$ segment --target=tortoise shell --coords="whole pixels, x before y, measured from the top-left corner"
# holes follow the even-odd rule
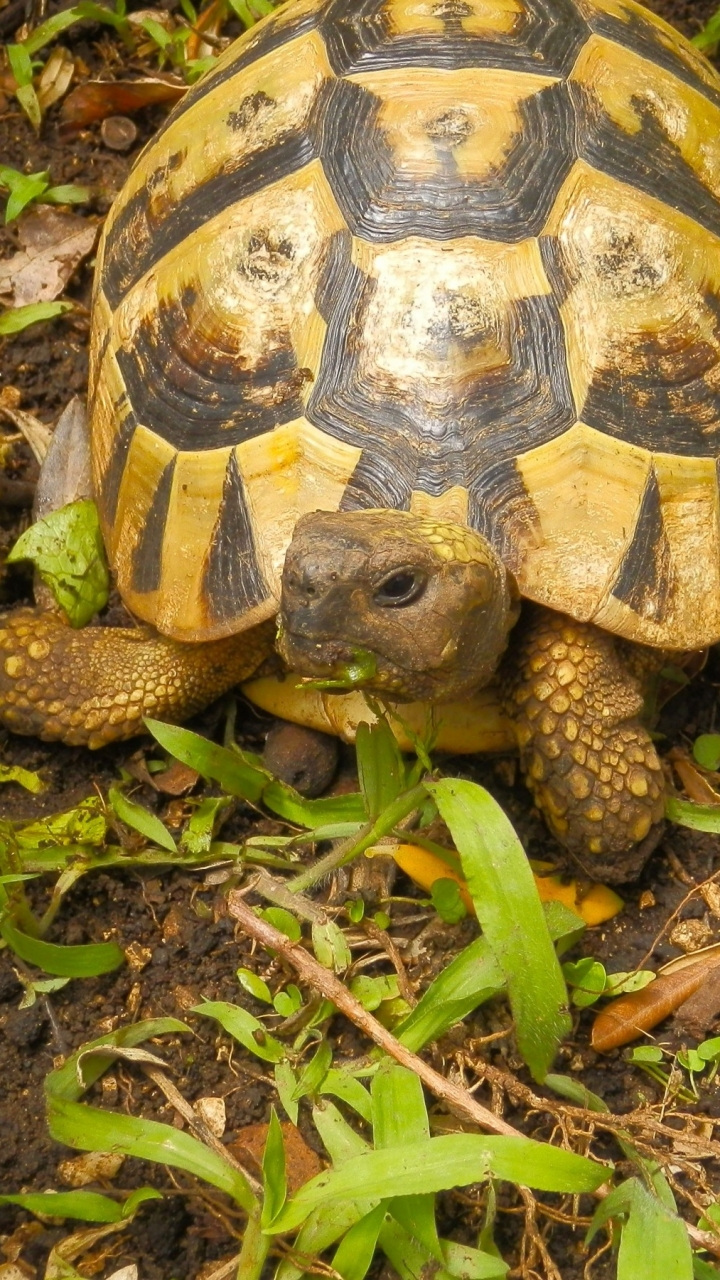
[[[717,465],[720,423],[720,78],[683,38],[632,0],[292,0],[234,43],[178,106],[138,162],[109,216],[99,256],[91,376],[93,467],[102,524],[121,592],[133,612],[173,637],[195,641],[240,631],[275,612],[283,559],[298,515],[320,509],[401,508],[470,524],[491,540],[526,596],[630,638],[673,648],[697,648],[720,638],[720,543]]]

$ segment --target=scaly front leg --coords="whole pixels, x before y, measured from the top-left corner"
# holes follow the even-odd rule
[[[91,626],[75,631],[56,613],[30,608],[16,610],[0,619],[0,722],[15,732],[95,748],[142,732],[142,718],[147,715],[179,722],[198,711],[236,683],[252,675],[272,650],[275,624],[271,621],[229,638],[198,644],[182,643],[165,638],[146,626],[133,629]]]
[[[526,781],[550,827],[562,844],[577,856],[622,855],[641,843],[663,818],[664,782],[660,763],[649,734],[638,719],[643,700],[638,679],[624,665],[619,641],[596,627],[532,606],[520,623],[504,667],[507,708],[514,719]],[[618,865],[619,878],[623,872],[622,858]]]

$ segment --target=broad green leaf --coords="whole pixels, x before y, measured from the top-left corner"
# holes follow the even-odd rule
[[[174,853],[178,852],[175,840],[162,821],[139,804],[129,799],[118,786],[111,786],[108,792],[108,800],[118,819],[144,836],[150,841],[162,848]]]
[[[0,764],[0,784],[7,783],[16,783],[35,795],[44,791],[47,785],[37,774],[20,766]]]
[[[272,1000],[273,1006],[276,1012],[286,1019],[299,1010],[302,1005],[302,996],[298,988],[294,984],[290,984],[287,988],[276,993]]]
[[[702,734],[696,738],[693,744],[693,755],[696,762],[706,769],[713,771],[717,770],[720,763],[720,734]]]
[[[362,721],[358,724],[355,743],[359,780],[367,817],[374,822],[379,816],[397,797],[405,786],[405,766],[396,740],[385,717],[381,717],[374,725]]]
[[[720,1037],[713,1037],[700,1043],[697,1048],[698,1055],[706,1062],[716,1061],[720,1055]]]
[[[586,957],[576,962],[568,962],[562,966],[563,973],[569,985],[574,988],[572,992],[572,1002],[579,1008],[589,1007],[597,1001],[605,989],[607,980],[606,970],[602,964],[591,957]]]
[[[354,1110],[369,1124],[372,1120],[372,1107],[370,1095],[361,1082],[346,1068],[332,1068],[327,1072],[319,1090],[320,1095],[331,1095],[339,1098]]]
[[[371,1012],[377,1009],[384,1001],[396,999],[399,993],[397,974],[381,975],[374,977],[361,974],[351,980],[350,985],[350,991],[366,1010]]]
[[[58,1097],[74,1101],[81,1097],[84,1091],[97,1081],[115,1059],[115,1048],[132,1048],[147,1040],[166,1034],[189,1033],[190,1028],[184,1023],[172,1017],[146,1020],[126,1026],[98,1038],[84,1045],[67,1059],[63,1065],[49,1073],[45,1078],[44,1087],[46,1099]],[[78,1062],[83,1057],[82,1083],[78,1078]],[[92,1057],[87,1056],[89,1050],[102,1050],[102,1056]]]
[[[241,968],[236,971],[236,975],[242,987],[251,995],[258,1000],[265,1003],[272,1004],[273,998],[269,988],[265,982],[256,974],[251,970],[245,968]]]
[[[649,1063],[658,1064],[662,1062],[664,1058],[663,1052],[659,1047],[648,1045],[641,1045],[630,1050],[628,1054],[628,1061],[639,1063]]]
[[[295,916],[283,908],[277,907],[268,907],[257,911],[258,916],[269,923],[293,942],[299,941],[302,935],[301,925]]]
[[[266,1061],[276,1063],[285,1057],[286,1051],[283,1045],[268,1033],[262,1023],[247,1011],[239,1006],[227,1002],[215,1001],[208,1001],[200,1005],[193,1007],[190,1012],[215,1019],[225,1031],[256,1056]]]
[[[553,1060],[561,1040],[572,1028],[567,1011],[567,992],[527,858],[512,825],[495,800],[479,785],[454,778],[426,784],[451,832],[462,861],[463,871],[482,930],[505,976],[520,1050],[535,1079],[542,1081]]]
[[[264,1192],[261,1225],[263,1230],[281,1210],[285,1203],[287,1192],[287,1187],[285,1153],[282,1132],[275,1108],[271,1106],[271,1113],[267,1137],[262,1160],[263,1186]]]
[[[255,1207],[255,1199],[245,1178],[239,1171],[195,1138],[171,1126],[121,1113],[108,1112],[52,1095],[48,1101],[48,1127],[54,1140],[84,1151],[110,1151],[182,1169],[230,1195],[248,1213]]]
[[[606,997],[629,993],[643,989],[655,980],[657,975],[652,971],[644,970],[626,971],[607,974],[606,986],[603,993]]]
[[[333,1269],[346,1280],[364,1280],[373,1258],[380,1230],[385,1217],[384,1205],[380,1204],[351,1227],[342,1240],[332,1260]]]
[[[80,500],[55,510],[29,527],[16,543],[7,558],[9,562],[31,560],[43,582],[53,593],[74,628],[82,628],[107,602],[109,591],[109,573],[95,503],[89,500]]]
[[[295,1100],[299,1100],[305,1096],[313,1096],[318,1092],[327,1074],[332,1062],[332,1049],[327,1040],[323,1040],[313,1057],[302,1070],[294,1095]]]
[[[299,1108],[299,1104],[294,1095],[297,1084],[297,1077],[290,1063],[284,1059],[276,1064],[274,1070],[274,1078],[280,1101],[291,1122],[297,1126]]]
[[[384,1199],[400,1195],[414,1195],[464,1186],[490,1178],[506,1180],[540,1190],[580,1193],[594,1191],[609,1177],[611,1169],[574,1154],[530,1139],[462,1134],[450,1134],[424,1141],[366,1153],[348,1161],[340,1168],[319,1175],[306,1184],[288,1204],[273,1225],[273,1231],[283,1233],[299,1225],[318,1204],[368,1196]]]
[[[336,972],[342,972],[349,967],[352,957],[345,937],[341,929],[332,920],[324,923],[314,922],[312,926],[312,943],[316,958],[321,965]]]
[[[599,1228],[610,1220],[623,1219],[617,1263],[617,1280],[693,1280],[692,1254],[687,1232],[683,1221],[645,1187],[639,1179],[633,1177],[615,1188],[600,1204],[596,1210],[587,1237],[589,1243]]]
[[[454,924],[465,918],[467,910],[462,900],[460,888],[457,882],[451,879],[441,878],[433,882],[430,890],[432,903],[439,916],[447,923]]]
[[[25,174],[8,166],[0,165],[0,184],[8,189],[9,193],[5,215],[6,224],[15,219],[29,203],[43,195],[49,185],[49,175],[46,171],[32,174]]]
[[[271,776],[266,770],[247,764],[236,752],[220,746],[189,730],[161,722],[147,717],[144,722],[149,732],[173,757],[193,768],[205,778],[217,782],[228,794],[240,797],[253,804],[257,804]]]
[[[665,816],[671,821],[691,829],[712,833],[720,833],[720,804],[702,804],[687,800],[682,800],[674,796],[668,796],[665,805]]]
[[[9,921],[0,922],[0,934],[11,949],[19,958],[38,967],[47,973],[65,977],[90,977],[113,971],[124,963],[125,957],[121,948],[114,942],[68,946],[53,944],[31,937],[14,927]]]
[[[41,302],[29,304],[20,307],[7,309],[0,314],[0,336],[8,336],[22,331],[33,324],[53,319],[72,309],[73,304],[69,302],[55,301],[57,302]]]
[[[395,1029],[395,1035],[406,1048],[416,1052],[443,1034],[475,1008],[503,990],[505,983],[502,971],[484,938],[478,938],[461,952],[444,968],[426,991],[412,1012]]]

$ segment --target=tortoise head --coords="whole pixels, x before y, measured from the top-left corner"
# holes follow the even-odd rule
[[[372,510],[341,513],[315,513],[299,519],[285,560],[280,615],[279,650],[288,665],[300,675],[355,684],[405,700],[448,701],[485,685],[495,672],[517,614],[517,592],[512,579],[487,541],[467,527],[428,519],[400,511]]]

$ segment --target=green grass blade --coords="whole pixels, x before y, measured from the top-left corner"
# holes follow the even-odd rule
[[[51,1136],[57,1141],[80,1150],[91,1151],[111,1151],[160,1164],[182,1169],[226,1193],[250,1214],[256,1207],[256,1202],[248,1183],[241,1173],[191,1135],[164,1124],[120,1113],[108,1112],[52,1095],[48,1101],[48,1124]]]
[[[141,805],[127,798],[119,787],[113,785],[108,792],[108,800],[118,819],[153,843],[170,852],[177,854],[178,850],[176,842],[164,823]]]
[[[637,1179],[633,1178],[616,1187],[601,1203],[596,1211],[587,1237],[589,1242],[600,1227],[610,1220],[623,1219],[617,1265],[617,1280],[692,1280],[693,1274],[692,1252],[685,1224]]]
[[[343,1068],[331,1068],[327,1073],[319,1090],[320,1095],[330,1095],[335,1096],[353,1109],[369,1124],[372,1120],[372,1106],[370,1097],[367,1090],[360,1081],[352,1075],[350,1070]]]
[[[401,1280],[416,1280],[420,1277],[432,1275],[433,1280],[452,1280],[452,1276],[460,1276],[465,1280],[498,1280],[506,1275],[508,1268],[502,1261],[491,1255],[475,1250],[472,1267],[467,1267],[467,1257],[463,1268],[452,1272],[446,1267],[439,1267],[428,1255],[423,1246],[398,1224],[394,1222],[386,1222],[380,1232],[379,1243]],[[458,1254],[449,1253],[452,1262],[458,1262]]]
[[[261,1219],[261,1225],[264,1229],[281,1210],[285,1203],[287,1194],[286,1162],[282,1131],[275,1108],[271,1106],[271,1116],[262,1161],[263,1187],[264,1192]]]
[[[720,805],[702,804],[669,796],[666,801],[665,810],[665,816],[671,821],[679,825],[692,829],[716,834],[720,832]]]
[[[0,1196],[0,1204],[15,1204],[33,1213],[61,1218],[66,1217],[88,1222],[101,1223],[110,1223],[119,1222],[123,1216],[123,1205],[101,1194],[87,1191],[47,1192]]]
[[[192,731],[158,721],[147,717],[144,722],[149,732],[174,758],[192,767],[205,778],[219,783],[227,793],[257,804],[265,787],[271,779],[270,774],[245,762],[237,753],[213,743]]]
[[[371,1264],[385,1215],[384,1205],[380,1204],[351,1227],[342,1240],[332,1260],[333,1269],[345,1280],[363,1280]]]
[[[463,1186],[489,1178],[506,1180],[540,1190],[578,1193],[595,1191],[609,1177],[610,1169],[575,1154],[530,1139],[459,1134],[450,1134],[422,1142],[369,1152],[349,1160],[340,1168],[319,1175],[304,1186],[273,1223],[275,1232],[288,1231],[299,1225],[319,1203],[369,1197],[384,1199],[400,1195],[415,1195]]]
[[[504,975],[486,939],[479,938],[463,950],[439,975],[430,985],[414,1009],[395,1029],[394,1034],[406,1048],[416,1053],[428,1043],[436,1039],[480,1004],[498,994],[505,986]]]
[[[53,975],[72,978],[97,976],[114,970],[124,963],[125,955],[116,942],[68,946],[57,945],[33,938],[17,929],[6,920],[0,924],[0,934],[14,953],[21,959],[36,966],[45,972]]]
[[[429,1123],[422,1086],[415,1073],[394,1063],[383,1062],[372,1083],[373,1136],[375,1149],[394,1148],[408,1142],[420,1143],[430,1139]],[[435,1195],[425,1192],[421,1194],[394,1197],[387,1205],[391,1213],[411,1235],[421,1243],[436,1263],[442,1264],[443,1259],[435,1221]]]
[[[506,979],[520,1050],[535,1079],[541,1082],[553,1062],[560,1040],[570,1032],[566,987],[526,855],[512,825],[488,792],[477,784],[454,778],[427,785],[460,853],[464,873],[482,930]]]

